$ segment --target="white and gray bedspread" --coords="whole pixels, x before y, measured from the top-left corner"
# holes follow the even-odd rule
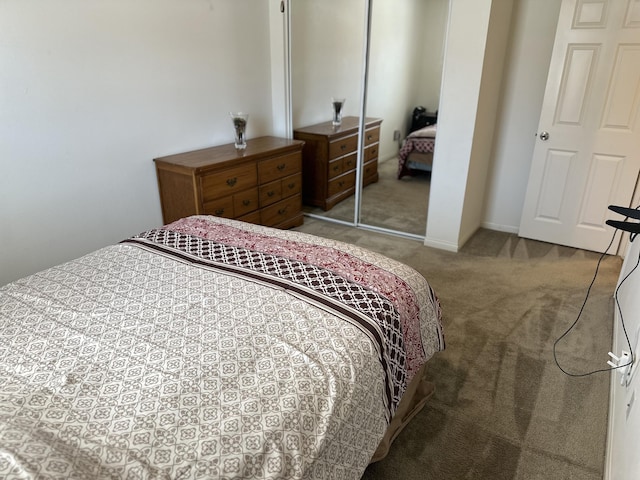
[[[281,231],[230,220],[202,216],[186,218],[164,228],[153,230],[0,288],[0,477],[4,479],[40,478],[71,479],[315,478],[359,479],[381,439],[408,382],[424,362],[443,347],[439,307],[433,291],[421,275],[405,265],[359,247],[291,231]]]
[[[413,162],[411,157],[422,154],[433,154],[435,147],[437,124],[433,124],[410,133],[404,141],[398,155],[398,179],[411,174],[411,169],[416,168],[425,169],[431,170],[431,159],[428,165],[422,165],[418,162]]]

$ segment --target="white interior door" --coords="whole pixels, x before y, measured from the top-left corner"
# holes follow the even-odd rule
[[[520,236],[595,251],[604,251],[608,245],[614,230],[605,224],[607,218],[623,219],[606,208],[611,204],[630,206],[640,166],[640,0],[563,0],[550,67],[519,232]]]

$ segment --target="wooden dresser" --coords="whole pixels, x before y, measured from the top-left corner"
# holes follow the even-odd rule
[[[335,128],[330,121],[294,130],[294,138],[305,141],[303,152],[303,202],[308,205],[313,205],[328,210],[341,201],[355,193],[359,117],[343,117],[341,126]],[[363,182],[365,186],[378,180],[378,149],[381,119],[367,118],[365,124],[365,140]]]
[[[280,228],[289,228],[303,224],[301,191],[302,181],[301,171],[302,141],[271,137],[262,137],[248,140],[246,150],[236,150],[233,143],[154,159],[158,181],[164,224],[169,223],[183,217],[196,214],[207,214]]]

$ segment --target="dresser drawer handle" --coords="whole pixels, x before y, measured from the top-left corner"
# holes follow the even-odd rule
[[[286,164],[279,164],[278,166],[277,164],[277,169],[280,171],[284,170],[286,166]]]
[[[285,214],[287,210],[286,206],[285,208],[282,208],[278,210],[278,214],[281,215]]]
[[[377,150],[376,149],[372,149],[371,151],[371,155],[375,155],[377,154]]]
[[[273,197],[275,195],[275,191],[268,191],[267,194],[268,197]]]
[[[290,189],[291,189],[295,188],[296,184],[294,183],[289,183],[287,187]]]
[[[244,205],[242,206],[247,206],[251,204],[251,201],[246,199],[244,200],[243,200],[242,204]]]
[[[343,144],[340,146],[341,150],[342,150],[344,151],[347,147],[345,144]]]
[[[367,140],[371,140],[373,137],[370,133],[367,137]]]
[[[344,181],[340,181],[339,183],[339,187],[342,187],[344,185]]]
[[[233,177],[226,180],[226,184],[230,187],[233,187],[237,182],[237,177]]]
[[[334,167],[333,165],[333,170],[334,172],[339,170],[339,165],[335,165]]]
[[[214,212],[216,216],[219,216],[223,214],[225,209],[224,208],[220,208],[220,209],[215,210],[215,212]]]

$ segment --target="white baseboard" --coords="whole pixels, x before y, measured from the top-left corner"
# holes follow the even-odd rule
[[[459,246],[455,244],[438,240],[428,238],[428,235],[424,241],[424,245],[430,247],[452,252],[458,252]]]
[[[615,417],[620,414],[615,409],[617,390],[618,377],[614,371],[610,376],[609,389],[610,387],[609,398],[607,433],[605,448],[605,459],[603,475],[603,480],[610,480],[612,477],[612,462],[614,431],[614,423]],[[618,326],[619,322],[619,313],[616,308],[614,311],[612,340],[612,351],[615,352],[618,341],[619,330]]]
[[[481,227],[487,229],[497,231],[509,233],[518,234],[520,228],[516,226],[507,225],[503,225],[489,222],[482,222]]]
[[[424,241],[424,245],[427,246],[453,252],[458,252],[461,247],[468,239],[468,238],[460,245],[431,238],[429,238],[427,230],[427,235]],[[480,227],[490,230],[498,231],[517,234],[519,229],[516,227],[507,225],[503,225],[487,222],[483,222]],[[470,239],[473,235],[472,233],[469,237]]]

